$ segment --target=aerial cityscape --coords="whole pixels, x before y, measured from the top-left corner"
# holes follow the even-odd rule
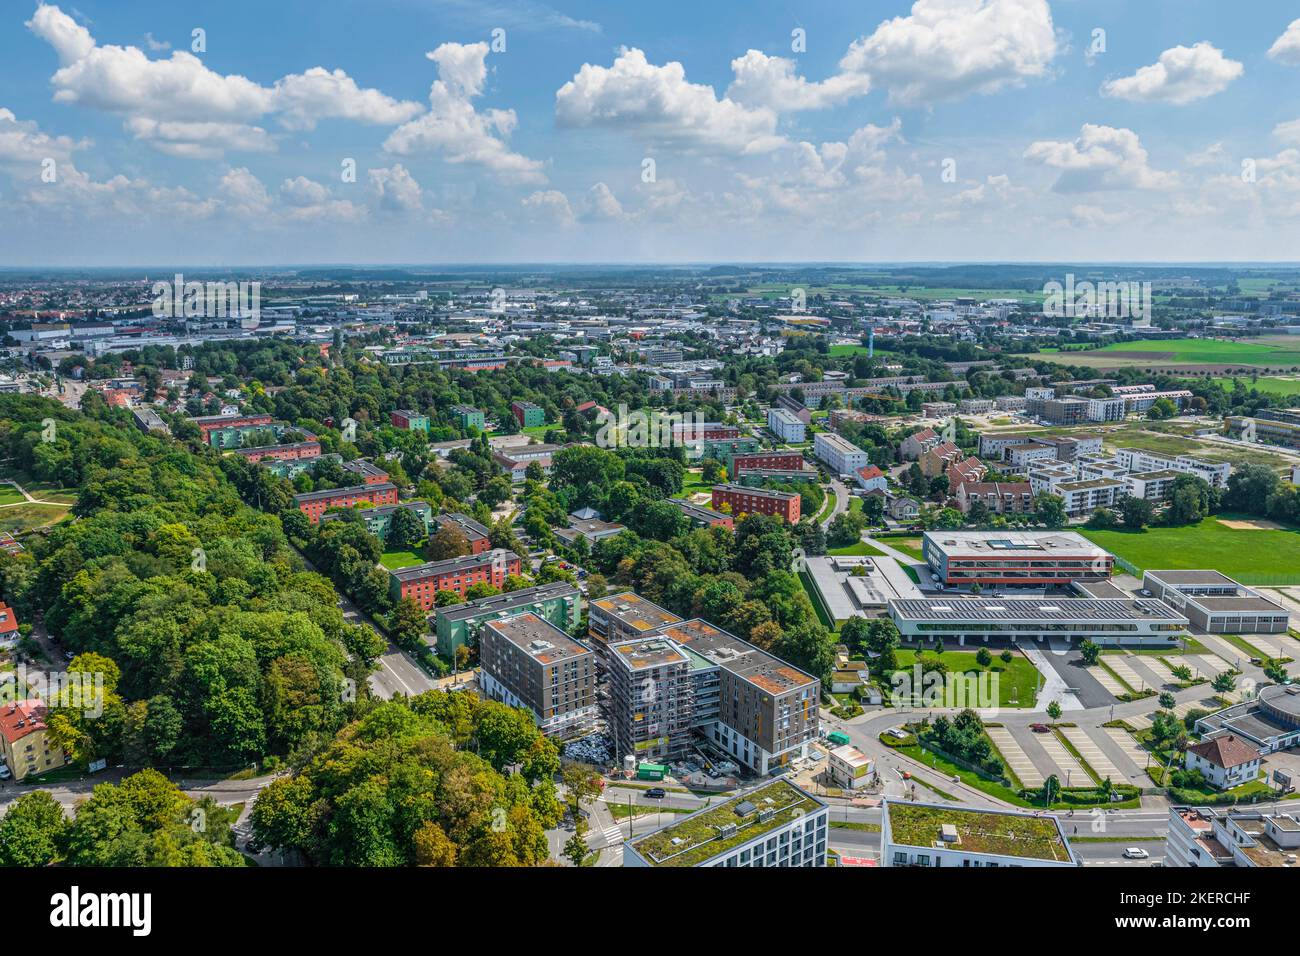
[[[1109,929],[1243,930],[1287,917],[1270,868],[1296,868],[1300,825],[1300,22],[1285,2],[1260,2],[1228,20],[1217,2],[961,0],[816,5],[489,2],[165,5],[11,3],[0,18],[0,863],[41,877],[31,923],[149,933],[169,912],[163,872],[243,871],[210,886],[224,897],[289,869],[325,894],[372,868],[546,868],[574,882],[605,868],[679,869],[645,876],[671,892],[695,868],[810,868],[892,900],[923,870],[1069,868],[1056,885],[1088,894]],[[91,874],[139,872],[154,902]]]

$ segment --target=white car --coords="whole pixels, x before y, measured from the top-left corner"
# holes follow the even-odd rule
[[[1147,850],[1137,847],[1128,847],[1123,851],[1123,856],[1128,859],[1141,860],[1148,859],[1150,855]]]
[[[0,762],[0,780],[8,779],[12,774],[6,764]]]

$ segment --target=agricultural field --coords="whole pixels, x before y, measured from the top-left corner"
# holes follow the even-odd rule
[[[1144,340],[1116,343],[1089,350],[1042,351],[1036,357],[1057,362],[1094,368],[1139,367],[1152,369],[1185,367],[1189,369],[1225,372],[1238,368],[1285,369],[1300,369],[1300,339],[1287,335],[1253,337],[1249,341],[1212,339]]]
[[[1142,570],[1165,569],[1208,569],[1217,570],[1246,584],[1269,585],[1300,584],[1300,531],[1274,528],[1234,528],[1223,522],[1236,520],[1232,514],[1206,518],[1198,524],[1175,528],[1152,527],[1138,532],[1121,530],[1097,531],[1080,528],[1079,532],[1099,546]],[[1241,521],[1252,520],[1238,515]]]

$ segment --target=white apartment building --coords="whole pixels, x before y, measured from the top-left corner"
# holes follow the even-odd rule
[[[779,439],[788,443],[801,443],[805,441],[805,425],[798,417],[787,409],[773,407],[768,410],[767,425],[769,430]]]
[[[829,432],[817,432],[814,437],[814,455],[826,464],[835,475],[851,475],[870,464],[867,453],[840,436]]]
[[[1169,808],[1170,818],[1164,863],[1169,867],[1198,867],[1205,868],[1228,867],[1295,867],[1300,846],[1300,824],[1294,816],[1263,811],[1198,807],[1174,806]]]
[[[1229,462],[1215,463],[1188,456],[1171,457],[1135,448],[1119,448],[1114,457],[1128,472],[1150,472],[1168,470],[1189,474],[1201,478],[1215,488],[1226,488],[1228,479],[1232,471],[1232,466]]]
[[[1125,418],[1127,407],[1127,400],[1122,397],[1113,397],[1109,398],[1090,398],[1087,415],[1090,421],[1098,422],[1119,421]]]

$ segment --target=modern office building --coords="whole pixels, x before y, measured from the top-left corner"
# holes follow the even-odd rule
[[[801,497],[798,493],[784,492],[735,484],[725,484],[712,487],[712,508],[719,511],[724,505],[728,506],[729,513],[736,517],[753,513],[779,516],[792,525],[799,523],[801,508]]]
[[[834,475],[850,475],[870,464],[867,453],[840,436],[829,432],[817,432],[814,437],[814,455],[826,464]]]
[[[476,555],[468,555],[406,567],[389,571],[389,592],[394,603],[405,598],[410,598],[426,611],[435,606],[437,591],[452,590],[464,598],[465,591],[474,584],[487,583],[501,589],[509,576],[521,574],[521,562],[518,554],[504,549],[495,549]]]
[[[590,601],[588,612],[588,636],[598,651],[610,644],[630,640],[657,631],[666,626],[680,622],[681,618],[632,591],[626,591]]]
[[[968,586],[977,582],[984,587],[1067,585],[1071,580],[1108,579],[1113,569],[1113,556],[1076,533],[1060,531],[1038,532],[988,532],[933,531],[924,533],[922,552],[931,569],[942,584]]]
[[[760,775],[808,754],[808,746],[818,737],[820,680],[730,633],[698,618],[661,628],[660,633],[693,657],[693,725],[708,741]]]
[[[298,494],[293,497],[295,506],[310,518],[311,523],[316,524],[328,509],[338,507],[353,507],[357,505],[379,505],[396,504],[398,500],[398,489],[391,483],[385,482],[377,484],[366,484],[335,489],[329,489]]]
[[[1247,741],[1264,754],[1285,750],[1300,745],[1300,685],[1268,685],[1260,689],[1255,698],[1235,704],[1197,720],[1195,726],[1196,732],[1207,737],[1230,734]]]
[[[770,432],[783,442],[794,444],[805,442],[806,432],[806,426],[797,416],[785,409],[772,406],[767,413],[767,426]]]
[[[1151,592],[1154,597],[1185,615],[1197,631],[1214,634],[1287,633],[1289,629],[1289,614],[1283,606],[1217,571],[1211,570],[1157,570],[1144,572],[1143,588]]]
[[[786,780],[770,781],[724,802],[683,817],[665,827],[624,843],[623,866],[631,867],[825,867],[829,813],[827,804]]]
[[[1060,820],[1053,815],[886,800],[882,802],[881,865],[887,867],[971,868],[976,867],[1077,867],[1083,864],[1070,844]]]
[[[581,595],[577,588],[567,582],[559,581],[436,609],[431,616],[438,654],[452,660],[458,647],[477,644],[483,626],[488,622],[527,612],[532,613],[567,633],[571,632],[581,616]]]
[[[410,409],[400,409],[390,412],[390,422],[393,427],[405,430],[418,430],[428,433],[430,425],[429,416]]]
[[[486,622],[480,634],[480,684],[487,698],[530,710],[543,734],[564,739],[580,735],[590,730],[597,716],[595,658],[591,649],[533,613],[523,613]]]
[[[1185,868],[1250,867],[1294,868],[1300,848],[1300,824],[1295,815],[1252,809],[1170,806],[1164,866]]]
[[[1006,598],[933,597],[889,600],[888,611],[904,640],[925,641],[941,638],[947,643],[987,642],[991,638],[1019,641],[1065,638],[1079,643],[1085,638],[1103,646],[1177,646],[1186,635],[1187,619],[1159,601],[1150,599],[1101,599],[1066,597],[1038,598]]]
[[[605,671],[609,678],[609,703],[608,724],[614,740],[618,757],[634,756],[638,761],[661,762],[678,759],[685,753],[692,734],[693,719],[692,659],[678,646],[663,636],[654,635],[609,645],[605,657]]]

